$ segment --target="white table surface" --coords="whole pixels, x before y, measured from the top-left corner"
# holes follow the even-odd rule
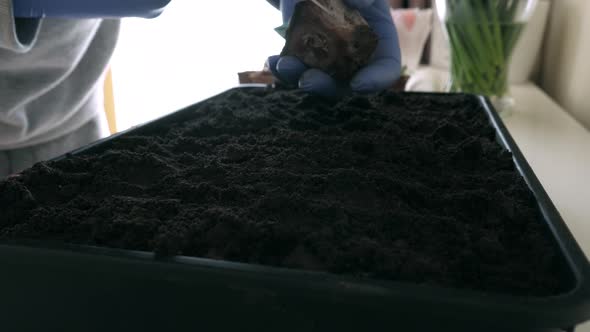
[[[514,112],[503,120],[514,139],[552,200],[587,257],[590,257],[590,131],[581,125],[551,99],[537,86],[530,84],[511,87],[516,104]],[[575,331],[590,332],[590,323],[580,327]]]

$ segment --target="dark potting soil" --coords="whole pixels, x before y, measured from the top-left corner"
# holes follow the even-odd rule
[[[387,279],[519,295],[541,296],[559,293],[566,288],[558,254],[541,220],[533,195],[513,165],[511,154],[503,151],[495,141],[495,132],[475,99],[464,96],[415,96],[386,92],[370,97],[354,96],[337,102],[324,100],[298,92],[255,90],[233,90],[176,116],[176,120],[156,123],[122,136],[84,154],[37,165],[14,178],[0,182],[0,239],[32,239],[150,251],[163,255],[184,255],[321,271],[370,278]]]

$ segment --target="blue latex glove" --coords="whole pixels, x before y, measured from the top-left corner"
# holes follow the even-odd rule
[[[49,17],[72,18],[105,18],[138,17],[151,18],[159,15],[171,0],[12,0],[14,15],[18,18],[34,18]]]
[[[401,73],[401,55],[397,33],[390,11],[389,3],[385,0],[343,0],[349,6],[358,10],[378,36],[379,41],[375,52],[368,66],[360,70],[350,82],[338,82],[327,74],[317,69],[309,68],[296,58],[289,56],[284,57],[272,56],[268,59],[268,66],[277,78],[287,84],[297,85],[305,91],[327,96],[337,96],[351,92],[370,93],[390,88],[399,78]],[[288,22],[294,10],[296,3],[301,0],[280,0],[280,8],[283,15],[283,21]],[[278,1],[270,1],[276,5]]]

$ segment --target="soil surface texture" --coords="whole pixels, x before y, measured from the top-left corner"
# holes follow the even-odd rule
[[[534,197],[513,165],[511,154],[504,151],[495,141],[495,132],[475,98],[461,95],[446,96],[408,95],[385,92],[370,96],[351,96],[339,101],[329,101],[295,91],[245,89],[228,92],[165,119],[123,135],[79,155],[36,165],[18,176],[0,182],[0,240],[34,240],[150,251],[163,256],[178,255],[203,257],[372,278],[528,296],[543,296],[563,292],[567,286],[560,268],[561,259],[536,206]]]

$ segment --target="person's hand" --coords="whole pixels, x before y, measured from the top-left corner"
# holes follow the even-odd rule
[[[327,74],[317,69],[309,68],[296,58],[289,56],[282,57],[278,56],[268,57],[267,66],[279,80],[291,85],[298,85],[302,90],[326,96],[338,96],[349,92],[368,93],[375,92],[389,88],[399,79],[401,72],[401,56],[396,28],[392,19],[388,2],[384,0],[343,0],[347,5],[358,10],[378,36],[379,42],[368,66],[359,71],[350,82],[338,82]],[[284,22],[288,22],[294,10],[296,4],[300,0],[280,0],[280,6]]]
[[[171,0],[12,0],[14,16],[18,18],[38,18],[47,17],[70,18],[106,18],[137,17],[152,18],[158,16],[168,4]]]

